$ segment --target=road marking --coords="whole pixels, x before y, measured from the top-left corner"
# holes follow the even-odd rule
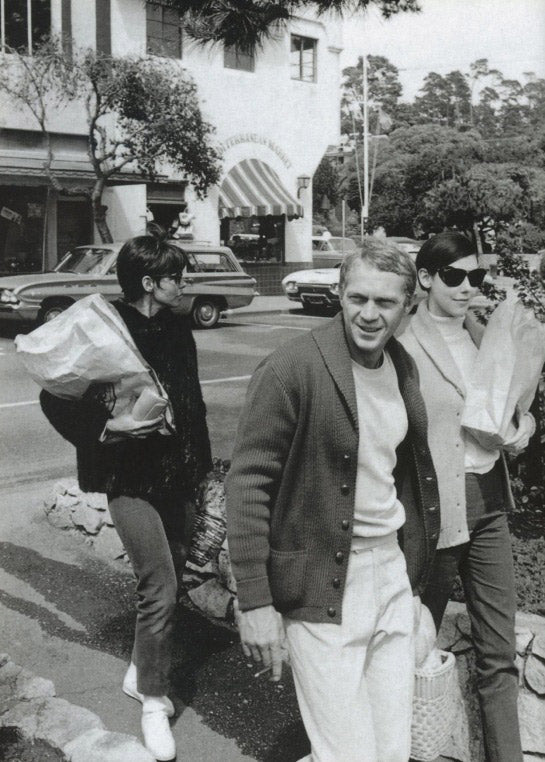
[[[4,403],[0,404],[0,409],[25,406],[34,405],[39,404],[39,400],[35,400],[31,401],[24,401],[20,402]]]
[[[223,377],[221,378],[202,380],[201,385],[219,384],[229,382],[246,381],[250,379],[252,375],[242,375],[244,376]],[[6,403],[0,403],[0,409],[4,409],[34,405],[38,405],[40,400],[33,400],[31,401],[26,401]]]
[[[239,376],[211,379],[201,381],[201,385],[205,385],[221,383],[230,382],[250,380],[251,375],[245,375],[243,376]]]

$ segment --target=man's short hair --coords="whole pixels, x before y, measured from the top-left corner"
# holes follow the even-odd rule
[[[405,284],[406,303],[410,301],[414,295],[416,287],[416,268],[410,256],[390,243],[376,238],[368,237],[364,240],[362,250],[347,255],[342,262],[340,273],[339,288],[342,295],[350,272],[357,262],[363,262],[380,271],[393,273],[403,277]]]
[[[180,276],[187,264],[187,257],[181,248],[167,240],[166,234],[162,234],[137,236],[126,241],[119,253],[117,259],[117,277],[125,298],[128,303],[134,302],[141,298],[145,292],[142,282],[143,277],[147,275],[157,282],[163,277],[170,275]]]

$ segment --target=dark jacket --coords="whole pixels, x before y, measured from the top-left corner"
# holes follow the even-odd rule
[[[340,622],[348,558],[351,545],[359,434],[356,397],[350,356],[345,336],[342,314],[328,324],[280,348],[262,362],[252,378],[240,423],[231,467],[226,483],[229,548],[242,611],[270,604],[291,617],[316,622]],[[420,593],[425,585],[438,536],[440,520],[438,492],[433,465],[426,440],[427,420],[414,362],[394,338],[387,345],[398,375],[399,386],[408,414],[408,434],[399,448],[395,475],[396,487],[407,517],[400,537],[414,591]]]
[[[99,437],[110,414],[108,407],[108,387],[94,385],[82,400],[74,401],[59,399],[44,391],[40,397],[43,411],[56,430],[76,447],[79,484],[82,490],[104,492],[113,497],[121,494],[169,503],[190,497],[212,466],[205,407],[199,382],[196,349],[188,318],[164,309],[149,319],[124,302],[115,302],[113,306],[118,310],[143,357],[155,371],[168,394],[172,406],[176,434],[168,436],[155,433],[144,439],[128,439],[119,443],[105,444],[99,442]]]

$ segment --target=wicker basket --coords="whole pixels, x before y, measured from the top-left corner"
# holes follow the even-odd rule
[[[419,762],[432,762],[440,755],[449,736],[454,718],[454,700],[453,681],[455,673],[455,657],[452,653],[440,651],[441,665],[432,672],[422,669],[416,669],[413,703],[412,733],[411,746],[411,758]]]

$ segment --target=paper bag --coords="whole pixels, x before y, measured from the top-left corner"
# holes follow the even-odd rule
[[[516,431],[513,421],[515,414],[519,416],[527,412],[535,395],[545,360],[545,326],[535,316],[532,310],[512,299],[501,303],[493,313],[486,328],[467,390],[464,412],[462,418],[462,424],[486,449],[494,449],[504,444]]]
[[[114,418],[130,410],[144,389],[148,388],[168,400],[166,393],[153,370],[145,361],[133,341],[125,324],[115,309],[100,295],[92,295],[77,302],[53,320],[46,323],[27,335],[18,335],[14,341],[20,358],[27,371],[37,384],[55,396],[66,399],[80,399],[93,383],[101,385],[108,408]],[[169,406],[165,411],[166,422],[172,425],[172,415]]]

